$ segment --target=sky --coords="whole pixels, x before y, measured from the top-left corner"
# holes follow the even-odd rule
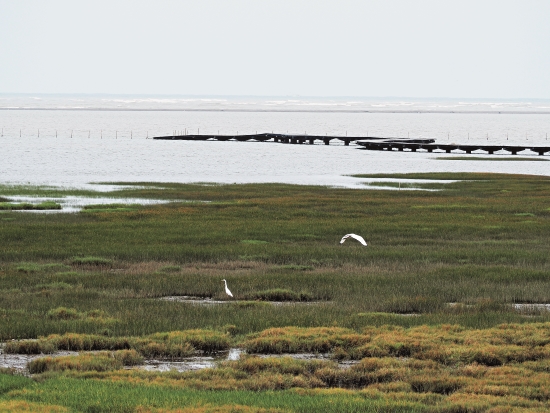
[[[0,0],[0,93],[53,93],[250,96],[311,96],[501,98],[550,99],[550,0],[310,0],[199,0],[195,1],[141,0]]]

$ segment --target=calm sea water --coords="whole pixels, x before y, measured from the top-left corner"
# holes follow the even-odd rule
[[[439,160],[440,154],[366,151],[334,141],[329,145],[288,145],[269,142],[208,142],[158,141],[146,138],[174,133],[241,134],[268,132],[391,137],[429,137],[443,143],[472,143],[550,146],[550,101],[494,101],[368,99],[232,98],[139,97],[111,96],[0,96],[0,182],[62,185],[77,187],[92,182],[136,181],[175,182],[277,182],[321,185],[354,186],[362,183],[346,175],[361,173],[386,173],[452,171],[493,172],[550,175],[550,162],[504,161],[500,162]],[[534,159],[542,158],[532,153],[524,153]],[[509,156],[504,153],[491,158]]]

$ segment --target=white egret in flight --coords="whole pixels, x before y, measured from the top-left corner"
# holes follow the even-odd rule
[[[225,285],[225,291],[228,296],[233,297],[233,295],[229,289],[228,289],[226,280],[225,279],[221,280],[224,281]]]
[[[352,234],[347,234],[341,239],[340,244],[343,244],[347,238],[353,238],[360,242],[363,246],[367,246],[367,244],[364,239],[364,238],[358,235],[351,233]]]

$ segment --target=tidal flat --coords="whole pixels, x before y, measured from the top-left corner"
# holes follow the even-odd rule
[[[542,176],[443,173],[363,176],[387,179],[424,180],[418,190],[351,189],[275,184],[218,185],[159,183],[113,183],[124,187],[108,193],[113,205],[91,205],[78,213],[42,214],[8,210],[0,212],[0,335],[4,354],[36,354],[25,370],[4,368],[0,375],[0,411],[59,412],[415,412],[542,412],[550,410],[550,312],[544,304],[550,304],[550,178]],[[194,356],[213,356],[215,367],[192,371],[148,371],[136,368],[154,358],[176,362]],[[0,187],[0,197],[54,195],[51,188]],[[365,237],[368,248],[349,240],[340,246],[341,236],[351,232]],[[239,360],[221,360],[219,355],[235,348],[244,350]],[[82,191],[55,189],[55,196],[83,195]],[[166,203],[141,205],[130,199],[155,199]],[[235,297],[224,294],[224,278]],[[226,303],[203,306],[200,300]],[[299,354],[323,357],[289,357]]]

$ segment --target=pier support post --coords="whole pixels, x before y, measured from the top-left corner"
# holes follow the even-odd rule
[[[349,146],[350,141],[349,140],[345,140],[344,142],[345,146]]]
[[[324,141],[325,145],[329,145],[330,141],[329,139],[324,139]]]
[[[451,153],[451,149],[446,149],[446,153]]]
[[[309,139],[309,144],[312,145],[314,144],[314,139],[309,138],[311,139]]]

